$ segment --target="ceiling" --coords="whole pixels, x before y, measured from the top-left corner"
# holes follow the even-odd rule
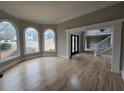
[[[48,24],[56,24],[61,23],[68,20],[84,15],[85,15],[92,12],[96,11],[109,6],[119,3],[120,2],[104,1],[100,2],[100,1],[68,1],[1,1],[0,4],[0,9],[18,18],[25,20],[32,21],[37,23]]]

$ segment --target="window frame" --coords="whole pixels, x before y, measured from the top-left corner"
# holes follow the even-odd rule
[[[40,34],[36,27],[32,26],[29,26],[25,28],[23,32],[23,43],[24,47],[23,45],[24,48],[24,52],[23,50],[24,55],[29,55],[36,54],[41,52],[40,49],[40,43],[39,34]],[[38,34],[38,51],[33,53],[26,53],[26,44],[25,37],[25,33],[28,28],[32,28],[35,29]]]
[[[17,55],[12,57],[8,57],[7,59],[4,59],[1,61],[0,62],[1,63],[7,62],[11,60],[16,59],[21,56],[20,49],[21,49],[20,46],[20,41],[19,28],[18,27],[12,20],[8,19],[0,19],[0,22],[5,22],[3,21],[10,23],[14,28],[16,32],[17,43],[17,47],[18,53]]]
[[[43,52],[46,53],[56,53],[56,34],[55,30],[51,28],[48,28],[44,30],[43,35]],[[54,34],[54,38],[55,40],[54,45],[55,43],[55,47],[54,51],[45,51],[45,32],[48,30],[52,30]]]

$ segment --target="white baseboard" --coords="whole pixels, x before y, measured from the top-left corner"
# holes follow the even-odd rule
[[[17,60],[19,61],[15,61],[7,65],[0,68],[0,72],[3,72],[7,70],[17,64],[21,62],[23,60]]]
[[[112,58],[112,55],[100,54],[106,56],[107,57]]]
[[[121,74],[123,81],[124,79],[124,72],[122,71],[121,70]]]
[[[20,59],[13,61],[15,62],[10,63],[7,65],[0,68],[0,72],[3,72],[9,69],[15,65],[24,61],[36,58],[41,57],[45,57],[42,55],[34,55],[36,56],[31,56]],[[57,55],[60,57],[64,57],[62,58],[69,59],[67,57],[62,55]]]
[[[34,55],[36,56],[32,56],[26,57],[20,60],[23,61],[24,61],[37,58],[40,57],[42,57],[42,55]]]
[[[66,56],[58,54],[58,56],[66,59],[70,59]]]
[[[37,55],[35,56],[31,56],[21,59],[20,59],[9,64],[0,68],[0,72],[3,72],[9,69],[15,65],[24,61],[32,59],[39,57],[42,57],[42,55]],[[57,55],[60,57],[62,57],[66,59],[70,59],[66,56],[62,55]]]
[[[7,70],[15,65],[24,61],[29,60],[34,58],[41,57],[40,55],[36,55],[38,56],[28,57],[21,59],[18,60],[8,64],[9,65],[4,66],[0,68],[0,72],[3,72]]]

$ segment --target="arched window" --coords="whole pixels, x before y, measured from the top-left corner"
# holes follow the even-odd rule
[[[25,54],[30,54],[34,53],[39,52],[39,44],[38,40],[39,42],[38,37],[38,31],[34,28],[30,27],[26,29],[25,32]]]
[[[18,42],[17,33],[15,28],[13,24],[7,21],[0,21],[0,62],[2,62],[13,58],[18,56],[19,55],[18,48]]]
[[[53,30],[51,29],[47,29],[44,33],[44,48],[46,52],[54,52],[55,50],[55,34]]]

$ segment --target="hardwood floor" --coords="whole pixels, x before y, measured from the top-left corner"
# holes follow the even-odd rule
[[[3,78],[0,78],[0,90],[24,90],[26,91],[31,90],[35,91],[36,90],[48,90],[46,91],[53,90],[64,90],[62,91],[69,90],[90,90],[88,91],[95,90],[124,90],[124,82],[122,79],[121,75],[113,73],[110,71],[111,67],[111,59],[103,56],[94,57],[92,54],[77,54],[79,55],[75,55],[71,60],[69,60],[59,57],[43,57],[31,60],[25,61],[17,65],[11,69],[5,72]]]

